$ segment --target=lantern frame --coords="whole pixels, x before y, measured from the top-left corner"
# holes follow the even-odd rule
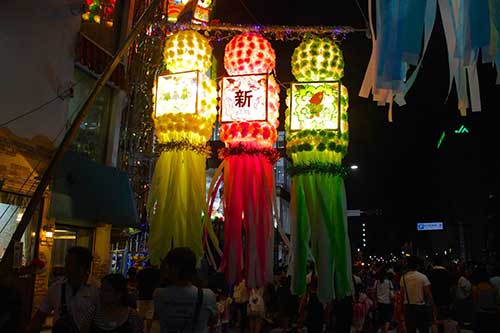
[[[270,73],[259,73],[257,74],[243,74],[223,76],[220,82],[221,84],[221,99],[220,106],[219,121],[221,124],[226,123],[232,123],[240,121],[263,121],[268,122],[268,118],[269,88],[269,81]],[[227,112],[227,108],[224,108],[224,92],[225,82],[232,78],[237,79],[244,77],[262,77],[265,81],[265,103],[264,101],[265,108],[265,112],[264,110],[265,117],[259,117],[248,119],[235,120],[231,118],[231,116],[226,114],[225,111]]]
[[[341,125],[342,105],[341,101],[342,95],[342,84],[341,80],[334,80],[332,81],[315,81],[293,82],[291,83],[290,94],[290,108],[289,127],[291,132],[295,132],[305,130],[325,130],[330,131],[341,132]],[[299,86],[303,86],[305,85],[311,85],[320,87],[323,85],[328,85],[332,86],[337,89],[338,93],[337,103],[337,109],[338,115],[336,123],[336,128],[329,128],[324,126],[320,128],[312,127],[307,127],[297,128],[294,123],[294,113],[296,104],[294,104],[294,95]],[[337,85],[337,87],[334,86]]]
[[[168,71],[164,71],[159,73],[156,77],[155,84],[155,89],[154,112],[154,117],[160,117],[166,114],[178,114],[182,113],[187,114],[199,114],[199,102],[200,70],[194,70],[192,71],[187,71],[172,73]],[[194,72],[196,75],[196,86],[194,106],[194,111],[189,113],[189,110],[184,110],[180,112],[167,112],[159,116],[157,115],[158,107],[158,90],[159,86],[160,78],[165,77],[174,77],[176,76],[189,74]],[[194,79],[189,77],[188,77],[188,79]]]

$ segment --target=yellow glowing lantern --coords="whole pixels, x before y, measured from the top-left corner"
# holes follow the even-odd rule
[[[226,70],[230,76],[223,78],[221,85],[221,95],[220,136],[222,141],[228,143],[252,143],[262,146],[272,146],[277,137],[276,128],[279,124],[279,86],[271,73],[275,66],[275,53],[269,41],[257,33],[249,32],[236,36],[226,45],[224,59],[224,63]]]
[[[206,212],[205,204],[206,196],[206,158],[211,149],[206,145],[211,135],[217,111],[217,87],[215,82],[206,75],[211,65],[211,48],[206,38],[194,31],[181,31],[169,37],[165,43],[164,56],[166,71],[157,76],[154,92],[154,114],[155,134],[159,143],[157,151],[161,153],[156,161],[148,202],[148,212],[150,220],[150,234],[148,245],[151,261],[157,265],[173,247],[186,246],[192,249],[200,259],[203,254],[202,236],[204,229],[200,220]],[[209,234],[211,229],[208,225]]]
[[[288,92],[286,121],[287,141],[287,150],[295,164],[322,162],[340,164],[343,157],[347,153],[348,141],[348,121],[347,117],[348,99],[347,89],[339,82],[343,75],[344,64],[342,52],[338,46],[332,39],[313,36],[304,40],[294,51],[292,58],[292,72],[298,82],[292,84]]]
[[[155,90],[155,105],[154,112],[155,132],[160,143],[187,140],[193,144],[203,144],[211,137],[213,124],[215,120],[217,103],[217,94],[216,83],[205,75],[211,65],[211,48],[206,38],[194,31],[182,31],[173,35],[166,41],[164,54],[167,71],[158,75]]]

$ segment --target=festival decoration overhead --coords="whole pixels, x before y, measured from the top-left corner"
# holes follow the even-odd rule
[[[209,23],[215,3],[215,0],[167,0],[167,18],[168,22],[175,23],[182,18],[180,17],[186,15],[189,11],[190,22],[194,24],[205,24]]]
[[[220,137],[226,146],[218,153],[223,161],[214,180],[223,172],[224,233],[224,242],[221,268],[230,283],[239,282],[244,276],[249,287],[262,287],[273,278],[273,206],[275,194],[273,165],[280,156],[273,146],[277,136],[279,105],[279,86],[271,73],[275,67],[275,53],[269,41],[257,33],[248,32],[236,36],[225,46],[224,65],[229,76],[222,78],[220,90],[221,105],[220,116]],[[217,190],[217,186],[208,195],[212,196]]]
[[[153,117],[160,156],[155,166],[148,203],[148,211],[150,219],[150,233],[149,244],[150,256],[153,263],[159,263],[172,247],[187,246],[194,250],[198,256],[202,256],[202,215],[205,210],[205,200],[206,186],[205,171],[206,157],[209,152],[207,143],[212,133],[212,128],[216,117],[217,97],[216,83],[205,74],[211,66],[211,47],[202,35],[193,31],[182,31],[171,36],[166,42],[164,50],[164,60],[167,71],[158,74],[155,89],[155,105]]]
[[[406,105],[405,96],[415,81],[422,64],[436,20],[436,15],[439,8],[445,35],[449,62],[449,94],[454,84],[458,98],[458,108],[463,116],[467,115],[467,110],[480,111],[481,107],[477,65],[481,57],[483,63],[494,62],[497,66],[500,61],[499,45],[500,9],[500,1],[496,0],[461,1],[447,0],[408,0],[403,7],[398,0],[389,1],[377,1],[376,8],[376,30],[372,20],[372,1],[369,1],[369,10],[370,26],[373,46],[370,60],[359,95],[366,98],[372,93],[374,101],[381,105],[389,104],[389,120],[392,121],[392,106],[394,101],[401,106]]]
[[[331,38],[314,36],[309,36],[295,49],[292,58],[292,72],[297,81],[293,83],[288,91],[286,120],[287,142],[286,149],[293,162],[293,166],[288,169],[292,177],[291,196],[291,257],[292,291],[300,296],[305,293],[307,287],[306,280],[309,257],[314,261],[318,279],[318,298],[324,303],[349,295],[353,292],[350,247],[347,226],[346,198],[343,178],[347,172],[341,163],[348,147],[348,91],[339,81],[343,76],[343,56],[339,47]]]
[[[214,7],[215,0],[198,0],[195,8],[192,21],[194,22],[192,23],[202,24],[206,24],[210,21],[213,7]]]
[[[177,22],[179,15],[189,1],[190,0],[167,0],[167,20],[170,22]]]
[[[116,4],[116,0],[86,0],[86,9],[82,15],[82,19],[85,21],[94,22],[98,24],[104,24],[108,27],[112,27],[114,23],[115,10]]]

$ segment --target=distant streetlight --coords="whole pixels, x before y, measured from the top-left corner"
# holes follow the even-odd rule
[[[357,170],[358,169],[358,165],[354,165],[356,164],[350,166],[351,171],[352,170]]]

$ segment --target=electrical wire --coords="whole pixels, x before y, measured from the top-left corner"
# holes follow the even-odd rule
[[[53,98],[32,109],[13,118],[5,122],[0,124],[0,128],[6,127],[8,125],[14,122],[38,111],[49,105],[55,101],[59,99],[60,99],[64,100],[69,92],[70,94],[76,85],[77,86],[82,80],[80,80]]]
[[[18,190],[18,192],[21,192],[23,188],[27,183],[42,162],[42,158],[40,158],[35,166],[31,171],[27,178],[26,178],[21,186]],[[72,121],[76,117],[76,113],[70,115],[70,118],[64,125],[55,137],[54,142],[56,142],[59,138],[65,131],[67,127]],[[14,210],[0,230],[0,235],[1,235],[9,223],[12,218],[19,208]],[[0,216],[0,220],[4,216],[12,205],[13,204],[9,204],[4,211]],[[28,188],[28,193],[32,191],[34,186],[36,182],[32,182],[29,189]],[[78,106],[76,110],[80,109],[85,101],[84,99]],[[74,87],[77,84],[81,82],[81,80],[72,86]]]
[[[239,0],[241,4],[247,13],[254,22],[255,23],[260,25],[260,23],[249,9],[246,5],[243,0]]]
[[[355,0],[357,6],[362,16],[364,21],[367,28],[369,28],[370,24],[369,26],[369,21],[362,8],[359,3],[359,0]]]

